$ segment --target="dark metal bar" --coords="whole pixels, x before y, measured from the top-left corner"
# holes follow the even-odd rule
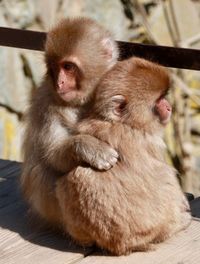
[[[42,51],[44,50],[44,45],[46,38],[46,33],[42,32],[31,31],[27,30],[23,30],[10,28],[0,27],[0,45],[4,46],[20,48],[25,49],[35,50]]]
[[[124,59],[128,58],[132,56],[136,56],[144,58],[161,64],[168,67],[196,70],[200,70],[200,50],[192,49],[179,48],[163,46],[147,45],[143,44],[118,41],[118,43],[120,50],[120,59]],[[46,32],[40,32],[24,30],[8,28],[0,27],[0,45],[4,46],[20,48],[34,50],[43,51],[46,38]]]
[[[128,58],[132,56],[136,56],[144,58],[168,67],[195,70],[200,70],[200,50],[194,49],[179,48],[163,46],[149,45],[140,44],[136,43],[122,42],[118,42],[122,59],[124,59]]]

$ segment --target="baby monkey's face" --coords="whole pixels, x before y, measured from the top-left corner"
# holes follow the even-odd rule
[[[170,119],[172,112],[172,108],[170,104],[166,98],[164,97],[167,95],[162,95],[157,101],[156,99],[155,105],[153,109],[156,116],[157,115],[158,117],[160,122],[164,125],[168,123]]]
[[[105,119],[122,122],[127,124],[134,128],[149,130],[155,129],[159,129],[169,121],[171,115],[172,109],[166,97],[166,95],[169,89],[169,76],[167,72],[163,67],[145,60],[137,58],[132,58],[125,61],[120,62],[109,71],[104,77],[97,89],[95,108],[99,115]]]

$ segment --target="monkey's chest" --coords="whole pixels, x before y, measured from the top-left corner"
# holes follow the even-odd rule
[[[64,119],[64,121],[73,125],[74,125],[78,122],[79,116],[79,110],[75,108],[69,107],[68,107],[62,111],[62,115]]]

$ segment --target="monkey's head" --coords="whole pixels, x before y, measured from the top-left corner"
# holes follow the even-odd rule
[[[119,62],[109,71],[105,74],[97,89],[94,110],[95,113],[105,120],[122,122],[127,124],[134,128],[141,129],[147,132],[154,132],[161,129],[169,120],[171,115],[172,109],[165,96],[169,88],[170,81],[168,73],[165,68],[161,66],[143,59],[135,58],[131,58],[125,61]]]
[[[47,39],[45,47],[45,55],[48,75],[52,79],[55,93],[64,103],[75,105],[82,105],[90,98],[93,91],[102,75],[116,63],[118,56],[118,51],[117,46],[110,33],[94,21],[88,18],[75,18],[73,19],[64,19],[54,28],[47,34]]]

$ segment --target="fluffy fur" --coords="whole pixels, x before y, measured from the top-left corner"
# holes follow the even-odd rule
[[[26,125],[23,148],[24,156],[23,171],[21,177],[21,186],[25,197],[34,211],[53,225],[58,226],[62,222],[59,206],[55,196],[55,183],[57,179],[83,161],[88,163],[92,166],[102,169],[109,169],[117,160],[117,153],[108,145],[89,135],[75,135],[75,130],[77,122],[89,106],[95,88],[98,82],[104,73],[113,66],[117,59],[118,55],[118,51],[114,40],[109,32],[91,19],[84,18],[64,19],[48,33],[45,48],[45,53],[47,72],[41,85],[32,96],[29,108],[26,117]],[[62,78],[69,86],[65,96],[59,92],[59,84],[62,89]],[[68,63],[67,68],[63,63]],[[71,88],[72,83],[74,85],[72,90]]]
[[[160,97],[164,95],[169,86],[169,76],[163,67],[141,59],[132,58],[116,64],[104,77],[98,86],[93,108],[87,119],[79,124],[79,133],[84,134],[89,134],[107,143],[119,153],[120,159],[109,171],[99,171],[87,166],[79,166],[68,174],[57,181],[56,193],[62,213],[63,227],[76,241],[83,245],[95,244],[117,255],[127,254],[136,250],[148,250],[151,244],[161,242],[187,226],[190,222],[191,217],[188,211],[189,206],[179,185],[176,178],[176,171],[164,161],[164,143],[162,139],[163,126],[159,115],[154,114],[154,108]]]

